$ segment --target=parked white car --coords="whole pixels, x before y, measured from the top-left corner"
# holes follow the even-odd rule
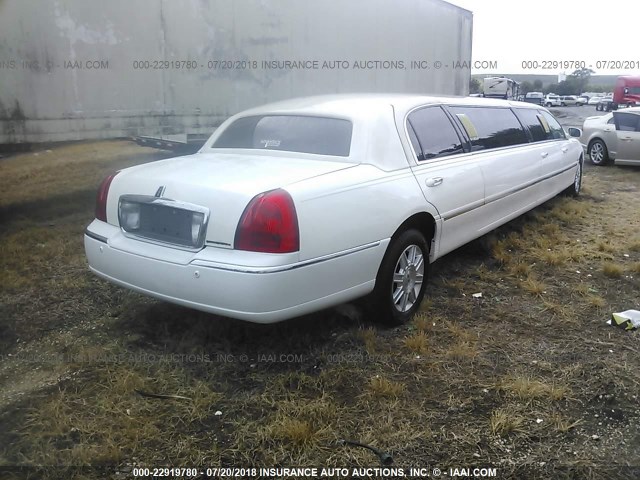
[[[562,100],[561,102],[560,96],[553,94],[548,94],[547,96],[546,94],[544,101],[544,105],[547,107],[557,106],[561,106],[562,104]]]
[[[111,282],[167,301],[226,316],[262,323],[274,322],[337,305],[370,294],[369,303],[376,315],[390,324],[403,324],[417,310],[424,295],[429,263],[514,218],[563,191],[578,194],[581,185],[583,152],[578,140],[566,138],[563,128],[545,108],[524,103],[482,98],[363,95],[347,95],[296,99],[242,112],[223,123],[197,154],[169,159],[124,169],[106,178],[98,190],[95,220],[85,229],[85,249],[91,270]]]

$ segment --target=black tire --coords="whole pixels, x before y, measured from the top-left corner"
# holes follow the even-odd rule
[[[580,193],[582,184],[583,172],[583,163],[581,159],[578,163],[578,168],[575,175],[573,184],[563,191],[562,193],[567,196],[578,197]]]
[[[602,140],[598,139],[594,139],[589,145],[588,149],[588,153],[592,163],[599,166],[605,165],[609,162],[608,151],[606,145]]]
[[[372,315],[378,322],[390,326],[399,326],[408,322],[419,308],[424,295],[429,266],[429,246],[423,234],[414,229],[408,229],[393,238],[383,259],[376,278],[376,284],[368,302]]]

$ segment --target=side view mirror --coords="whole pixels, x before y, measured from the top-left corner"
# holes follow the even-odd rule
[[[581,136],[582,134],[582,132],[580,128],[574,127],[568,127],[567,131],[568,131],[569,136],[577,138]]]
[[[624,95],[628,95],[629,93],[629,89],[630,88],[626,87],[624,89]]]

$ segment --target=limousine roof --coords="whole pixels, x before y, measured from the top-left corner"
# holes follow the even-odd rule
[[[435,104],[506,107],[515,107],[539,109],[543,107],[529,103],[481,97],[443,96],[428,96],[404,94],[338,94],[295,98],[265,105],[242,112],[241,116],[274,113],[283,114],[297,112],[295,113],[344,115],[346,117],[361,117],[373,111],[381,112],[392,105],[397,112],[407,111],[422,105]]]
[[[452,96],[428,96],[397,94],[340,94],[297,98],[270,104],[244,111],[227,119],[202,147],[201,152],[209,150],[228,125],[240,117],[267,115],[300,115],[319,116],[348,119],[354,122],[353,138],[349,157],[330,157],[335,161],[363,162],[374,165],[386,171],[407,167],[406,159],[396,154],[402,148],[409,155],[410,147],[407,139],[398,135],[396,122],[401,122],[407,112],[419,106],[444,104],[453,105],[535,108],[543,108],[529,103],[496,99]]]

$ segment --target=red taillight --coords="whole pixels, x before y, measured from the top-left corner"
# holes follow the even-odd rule
[[[106,210],[107,198],[111,182],[118,172],[115,172],[106,177],[101,183],[96,196],[95,216],[96,218],[105,222],[107,221],[106,214]]]
[[[296,210],[291,196],[285,191],[280,189],[259,194],[253,198],[246,208],[239,222],[235,237],[235,249],[269,253],[287,253],[299,251],[299,231]]]

